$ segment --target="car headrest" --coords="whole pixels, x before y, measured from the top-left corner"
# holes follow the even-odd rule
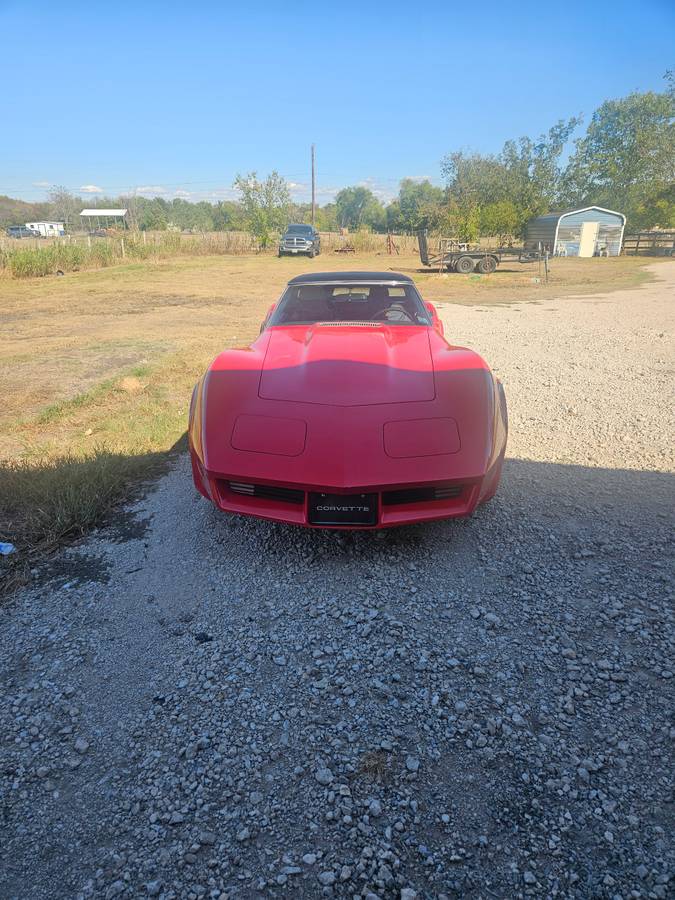
[[[325,301],[329,295],[329,292],[325,286],[319,285],[302,285],[296,289],[297,291],[297,299],[303,303],[307,303]]]

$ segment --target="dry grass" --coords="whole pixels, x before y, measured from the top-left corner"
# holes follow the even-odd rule
[[[3,508],[9,533],[22,535],[23,546],[31,550],[43,548],[57,544],[65,538],[81,535],[91,526],[126,493],[128,483],[138,476],[148,475],[151,460],[158,468],[164,457],[160,454],[146,454],[140,457],[110,453],[103,449],[95,448],[82,456],[68,455],[36,465],[24,461],[0,469],[0,495],[7,500]]]
[[[0,273],[7,277],[22,278],[37,277],[109,267],[130,260],[140,261],[165,259],[182,256],[205,256],[218,254],[237,255],[261,251],[256,240],[250,235],[238,232],[217,232],[194,235],[184,235],[176,232],[144,233],[119,231],[104,238],[91,238],[85,235],[76,235],[53,239],[20,240],[0,239]]]
[[[18,278],[43,277],[60,273],[77,272],[119,265],[127,261],[161,260],[184,256],[239,255],[277,255],[277,244],[274,240],[264,249],[250,233],[232,231],[185,234],[171,231],[153,232],[110,231],[107,237],[92,238],[84,234],[69,235],[56,238],[14,240],[0,235],[0,276]],[[322,244],[325,251],[332,252],[338,248],[349,246],[359,253],[379,253],[387,251],[388,235],[370,233],[364,230],[344,236],[334,233],[322,233]],[[417,249],[417,238],[409,235],[395,237],[395,247],[403,254],[415,253]]]
[[[10,540],[22,548],[55,543],[88,527],[122,496],[129,482],[153,469],[184,432],[191,387],[213,357],[224,347],[245,345],[254,338],[267,309],[277,299],[289,277],[306,270],[395,269],[414,275],[424,297],[432,301],[486,305],[632,286],[647,277],[643,266],[654,261],[636,258],[553,261],[549,285],[533,283],[538,266],[506,265],[492,276],[440,275],[421,270],[416,256],[343,255],[326,252],[316,260],[267,256],[204,256],[145,261],[58,277],[20,280],[0,279],[0,396],[0,540]]]

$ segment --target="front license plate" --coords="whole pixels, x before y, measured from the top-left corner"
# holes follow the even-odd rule
[[[375,525],[377,521],[378,497],[377,493],[371,493],[348,495],[342,495],[318,493],[309,493],[309,520],[311,524],[326,525]]]
[[[291,252],[295,254],[296,253],[299,251],[296,249],[292,249],[292,251]]]

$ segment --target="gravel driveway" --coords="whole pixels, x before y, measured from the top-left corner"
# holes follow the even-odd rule
[[[471,519],[381,533],[319,533],[219,515],[192,490],[185,457],[113,526],[69,550],[0,611],[0,676],[4,688],[0,718],[0,898],[145,897],[482,897],[664,898],[673,896],[673,670],[675,662],[672,611],[672,310],[675,262],[655,265],[658,281],[636,290],[504,307],[442,307],[447,335],[482,352],[503,378],[512,415],[509,454],[500,495]]]

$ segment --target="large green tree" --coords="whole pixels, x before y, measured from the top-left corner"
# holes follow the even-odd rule
[[[218,231],[233,230],[242,230],[244,226],[243,217],[243,212],[240,204],[234,201],[221,201],[214,205],[213,220],[214,218],[214,229]]]
[[[444,217],[444,209],[445,193],[442,188],[432,185],[429,180],[416,180],[409,178],[405,178],[400,183],[398,199],[399,221],[400,230],[411,233],[423,228],[436,228]]]
[[[475,240],[479,232],[506,235],[507,226],[514,228],[516,233],[521,232],[529,219],[550,209],[556,204],[562,182],[563,172],[560,160],[566,144],[580,120],[574,117],[566,121],[561,120],[536,140],[526,137],[506,142],[499,154],[468,153],[459,151],[447,155],[440,164],[447,183],[448,210],[451,226],[460,239]]]
[[[486,236],[497,237],[500,243],[504,243],[510,238],[518,234],[520,226],[520,218],[519,211],[515,203],[509,199],[503,199],[483,205],[480,210],[480,233]]]
[[[336,203],[329,203],[316,209],[316,226],[322,231],[338,231],[338,217]]]
[[[288,185],[284,178],[274,171],[263,181],[259,181],[255,172],[237,176],[233,185],[239,191],[247,228],[258,240],[263,247],[268,246],[274,233],[282,230],[288,222],[289,211],[291,207],[291,199]]]
[[[167,227],[171,220],[171,210],[170,205],[165,199],[158,197],[151,199],[139,198],[138,214],[140,219],[139,226],[142,230],[166,230]]]
[[[675,225],[675,98],[671,79],[668,90],[663,93],[633,93],[621,99],[605,101],[594,113],[585,135],[577,141],[564,178],[564,198],[571,205],[594,204],[625,212],[630,228]]]
[[[364,226],[370,227],[374,230],[384,230],[386,226],[386,214],[383,206],[371,190],[363,186],[359,185],[345,188],[336,195],[335,202],[338,226],[356,230]]]

